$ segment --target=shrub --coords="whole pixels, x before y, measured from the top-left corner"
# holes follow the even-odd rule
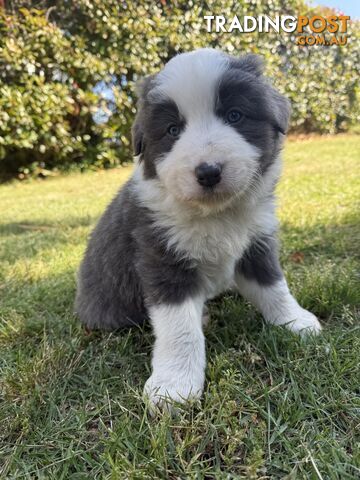
[[[87,51],[80,38],[70,37],[58,27],[48,22],[43,12],[35,10],[20,9],[17,15],[0,15],[0,172],[3,177],[21,171],[26,173],[34,169],[46,172],[47,168],[67,166],[75,162],[81,165],[106,164],[102,150],[104,142],[108,137],[108,128],[98,126],[93,119],[93,113],[99,108],[99,98],[92,90],[92,86],[107,76],[107,65],[95,55]]]

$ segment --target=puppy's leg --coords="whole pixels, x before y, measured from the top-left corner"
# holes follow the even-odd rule
[[[204,300],[201,296],[188,298],[179,304],[161,304],[149,307],[150,317],[156,337],[152,361],[152,374],[145,384],[144,392],[149,398],[152,404],[163,405],[167,399],[183,402],[187,399],[200,397],[203,389],[205,365],[205,343],[202,328],[202,316]]]
[[[237,286],[241,294],[255,305],[262,314],[267,322],[276,325],[284,325],[292,331],[302,335],[310,333],[315,334],[321,330],[321,326],[316,317],[308,311],[302,308],[291,294],[288,287],[279,263],[278,257],[276,240],[271,236],[263,236],[254,240],[251,245],[237,264],[235,278]]]

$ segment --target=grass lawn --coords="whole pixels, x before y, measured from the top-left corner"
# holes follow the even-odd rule
[[[340,136],[288,142],[285,153],[285,170],[279,189],[279,214],[282,226],[282,262],[292,290],[302,305],[317,314],[324,326],[323,336],[305,342],[281,328],[266,326],[253,308],[236,295],[228,294],[211,305],[212,318],[207,329],[207,383],[202,403],[186,407],[177,417],[150,418],[141,399],[143,385],[150,372],[150,356],[153,338],[149,327],[112,333],[85,333],[72,314],[76,271],[90,231],[101,212],[130,172],[129,168],[0,186],[0,478],[57,479],[233,479],[237,478],[342,479],[360,478],[360,346],[359,228],[360,136]]]

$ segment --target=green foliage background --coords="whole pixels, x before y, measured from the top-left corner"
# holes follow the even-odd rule
[[[351,22],[348,44],[344,46],[321,46],[303,47],[295,45],[294,34],[261,33],[255,32],[249,34],[207,33],[203,15],[216,14],[231,18],[235,15],[312,15],[320,10],[308,7],[302,0],[252,0],[194,1],[176,0],[120,2],[116,0],[34,1],[5,1],[5,8],[0,13],[0,176],[4,178],[18,174],[25,176],[31,173],[47,174],[52,168],[68,168],[109,167],[131,159],[130,129],[135,109],[134,87],[138,78],[156,71],[176,53],[206,46],[219,48],[235,56],[251,52],[263,55],[266,61],[266,73],[272,78],[274,85],[292,101],[292,131],[330,133],[347,130],[360,119],[358,96],[359,92],[360,38],[357,23]],[[114,90],[114,100],[110,104],[95,87],[102,80]],[[99,108],[108,115],[108,122],[94,121]]]

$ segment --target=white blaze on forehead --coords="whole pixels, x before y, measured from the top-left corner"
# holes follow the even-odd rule
[[[178,55],[168,62],[164,69],[157,76],[157,85],[151,93],[151,95],[163,97],[169,97],[175,101],[180,111],[185,117],[188,120],[213,110],[214,106],[214,96],[220,79],[227,67],[229,60],[223,53],[210,49],[201,49],[196,51]]]

